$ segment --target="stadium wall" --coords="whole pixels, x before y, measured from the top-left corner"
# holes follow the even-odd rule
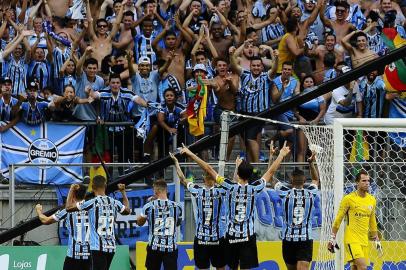
[[[402,241],[393,242],[387,241],[382,241],[383,247],[385,252],[383,256],[379,257],[375,249],[371,248],[371,263],[368,269],[379,270],[393,270],[406,269],[406,254],[399,254],[396,250],[403,246],[401,249],[406,248],[406,242]],[[258,257],[260,265],[254,270],[286,270],[282,256],[282,241],[257,241],[258,253]],[[193,257],[193,243],[189,242],[184,242],[179,244],[178,263],[178,269],[183,270],[193,270],[195,269]],[[147,242],[137,242],[136,249],[136,266],[137,270],[144,270],[146,269],[144,265],[146,256],[146,250]],[[313,248],[313,258],[317,255],[316,253],[319,247],[319,243],[316,241]],[[322,262],[312,262],[310,270],[314,269],[316,263],[324,263]],[[349,269],[349,264],[346,264],[345,270]],[[333,256],[331,256],[331,260],[333,260]]]

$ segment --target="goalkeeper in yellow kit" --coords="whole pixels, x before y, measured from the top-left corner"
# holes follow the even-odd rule
[[[369,248],[368,250],[369,232],[375,241],[376,248],[382,253],[382,247],[377,234],[377,225],[375,212],[376,210],[376,201],[375,197],[368,193],[370,182],[369,174],[365,171],[360,171],[356,177],[357,190],[347,195],[342,199],[337,216],[333,224],[331,237],[328,246],[328,250],[333,253],[338,246],[336,242],[336,236],[343,218],[346,217],[346,221],[344,237],[345,258],[347,262],[350,262],[352,266],[351,270],[366,270],[369,263]]]

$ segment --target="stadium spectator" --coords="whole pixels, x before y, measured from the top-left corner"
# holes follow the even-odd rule
[[[323,119],[327,109],[327,105],[322,95],[318,97],[298,106],[295,112],[295,116],[299,123],[303,124],[307,124],[316,125]],[[297,155],[296,162],[304,162],[307,148],[307,140],[303,132],[300,129],[297,134]],[[315,85],[315,80],[312,75],[308,75],[303,78],[301,82],[300,89],[301,93],[305,93],[309,92],[313,90]]]
[[[147,101],[154,103],[158,102],[159,93],[158,92],[158,87],[160,79],[160,74],[167,70],[163,70],[169,66],[166,65],[159,70],[152,70],[152,64],[149,58],[144,56],[139,59],[138,66],[138,71],[136,72],[130,68],[130,72],[133,89],[135,94]],[[155,128],[152,128],[153,133],[149,132],[145,141],[144,146],[144,151],[143,156],[144,160],[148,162],[151,158],[152,149],[154,144],[154,139],[156,135]],[[151,128],[157,122],[156,111],[150,115],[149,112],[147,116],[151,122]],[[137,108],[137,114],[142,115],[147,108],[143,108],[139,106]],[[173,53],[169,53],[167,57],[171,59],[167,61],[172,62]]]
[[[16,124],[19,119],[17,112],[20,104],[19,100],[11,96],[12,86],[12,80],[8,77],[3,77],[1,83],[1,88],[0,111],[0,121],[9,122],[4,125],[0,127],[0,133],[5,131]]]
[[[96,92],[110,86],[110,73],[120,73],[122,92],[130,91],[143,97],[145,101],[165,103],[164,91],[169,88],[176,89],[177,108],[188,104],[186,81],[193,82],[194,76],[193,68],[198,64],[203,64],[207,73],[204,82],[210,91],[207,122],[214,120],[218,123],[222,110],[238,111],[244,114],[261,112],[272,107],[275,102],[283,101],[293,96],[286,91],[286,97],[268,100],[271,81],[277,82],[279,75],[283,76],[282,65],[288,60],[293,63],[292,80],[299,79],[308,74],[314,75],[314,86],[336,77],[341,71],[341,62],[351,60],[354,68],[372,59],[374,54],[383,55],[391,48],[386,48],[381,37],[381,27],[395,28],[401,36],[405,36],[403,6],[391,0],[382,0],[378,2],[362,1],[358,3],[341,0],[333,1],[279,1],[275,3],[268,1],[208,1],[190,0],[173,3],[152,0],[142,1],[73,1],[68,11],[66,3],[55,5],[54,1],[41,0],[32,2],[14,1],[3,3],[2,22],[0,26],[0,74],[12,80],[12,97],[25,96],[27,82],[37,78],[41,97],[37,101],[54,99],[58,101],[49,106],[55,106],[54,120],[71,120],[94,121],[99,114],[97,102],[87,105],[88,92]],[[375,104],[374,91],[375,84],[380,85],[378,93],[383,93],[382,81],[378,75],[373,82],[371,74],[351,87],[353,91],[362,92],[364,109],[353,110],[358,114],[382,116],[384,111],[381,94]],[[250,160],[257,161],[261,143],[261,126],[245,130],[253,137],[247,141]],[[239,90],[235,89],[239,83],[239,74],[228,73],[228,60],[234,73],[236,64],[245,70],[251,70],[252,62],[258,62],[258,68],[267,76],[244,76]],[[334,107],[336,102],[331,93],[325,95],[326,105],[332,100],[325,118],[332,124],[332,111],[341,116]],[[153,146],[157,139],[153,127],[143,150],[147,154],[153,154]],[[141,109],[135,105],[126,120],[137,122],[141,117]],[[65,88],[74,90],[76,98],[68,102],[62,102]],[[307,147],[298,143],[298,161],[302,160]],[[211,134],[217,130],[206,125],[206,134]],[[292,135],[291,141],[301,141],[301,135]],[[300,106],[297,120],[303,122]],[[232,153],[232,138],[229,145],[228,156]],[[246,109],[247,101],[257,105]],[[75,100],[84,100],[84,104],[77,106]],[[352,33],[357,28],[365,33]],[[353,38],[359,39],[357,44],[352,44]],[[317,119],[317,115],[312,115],[310,121]],[[160,126],[154,118],[151,123]]]
[[[141,19],[141,32],[137,34],[134,38],[134,52],[135,62],[138,63],[140,58],[144,56],[150,58],[153,64],[157,61],[155,52],[152,47],[152,42],[155,38],[157,34],[157,33],[153,31],[153,21],[147,16],[143,16]]]
[[[377,25],[373,23],[377,21],[377,15],[371,15],[376,13],[369,12],[371,13],[368,15],[366,23],[368,31],[364,30],[367,36],[368,42],[368,48],[376,54],[379,55],[383,55],[385,52],[385,48],[382,37],[381,36],[381,32]]]
[[[157,116],[158,123],[162,131],[158,137],[158,141],[159,149],[161,149],[161,153],[160,157],[163,157],[167,155],[169,150],[169,146],[173,139],[172,135],[177,135],[177,145],[181,145],[184,137],[183,127],[183,123],[186,119],[186,113],[185,109],[181,107],[176,104],[176,92],[173,88],[169,88],[164,91],[164,97],[165,101],[161,108],[159,108]],[[159,131],[150,130],[150,133],[157,132]],[[151,129],[157,128],[156,126]]]
[[[98,69],[98,61],[94,58],[86,58],[90,56],[94,49],[91,46],[87,47],[82,56],[78,61],[76,68],[76,74],[77,78],[76,82],[77,88],[76,95],[80,98],[86,98],[86,93],[90,87],[94,92],[100,90],[104,88],[104,81],[101,77],[96,74]],[[94,107],[90,105],[77,106],[73,114],[77,119],[85,121],[92,120],[96,120],[97,115],[96,111]]]
[[[349,33],[356,30],[355,26],[348,22],[346,20],[349,14],[350,6],[347,1],[343,0],[338,0],[334,2],[336,19],[334,20],[327,19],[325,15],[326,5],[326,1],[321,1],[322,5],[320,11],[320,18],[324,25],[324,26],[329,28],[333,30],[336,36],[337,43],[341,45],[341,39]]]
[[[398,4],[392,0],[381,0],[380,3],[380,8],[379,13],[380,11],[380,16],[383,20],[387,13],[389,13],[393,10],[396,15],[395,20],[395,25],[403,26],[405,22],[405,16],[400,9]]]
[[[89,24],[88,30],[90,38],[90,46],[94,48],[92,52],[91,57],[95,58],[98,62],[98,67],[101,68],[101,63],[104,57],[112,53],[112,41],[117,33],[120,27],[120,25],[124,11],[124,6],[121,5],[117,19],[114,21],[112,29],[110,33],[108,33],[108,24],[107,19],[101,18],[96,21],[96,30],[94,29],[93,24],[93,20],[90,8],[89,0],[86,0],[87,12],[87,17]],[[129,0],[124,0],[123,3],[124,4]]]
[[[384,105],[386,89],[385,88],[385,84],[381,77],[379,76],[377,71],[374,71],[363,77],[357,84],[359,88],[359,92],[360,92],[363,98],[363,114],[362,114],[364,118],[382,118],[385,116],[384,111]]]
[[[264,71],[264,67],[261,58],[257,57],[251,59],[250,64],[250,70],[243,69],[237,62],[235,52],[235,48],[230,48],[229,52],[231,59],[231,68],[240,78],[240,86],[239,90],[240,102],[240,111],[245,114],[255,114],[264,111],[270,107],[272,103],[271,94],[272,88],[274,83],[271,79],[276,69],[271,69],[267,72]],[[258,162],[260,149],[260,146],[257,140],[261,133],[263,124],[259,123],[247,130],[242,132],[248,152],[249,160],[252,162]]]
[[[338,87],[332,91],[332,96],[330,105],[328,107],[324,120],[326,124],[333,124],[334,118],[350,118],[356,115],[358,117],[362,117],[362,97],[360,93],[358,88],[353,87],[354,81],[343,86]],[[345,66],[345,63],[339,63],[337,66],[337,70],[339,74],[342,74],[349,71],[351,69],[347,66]]]
[[[64,87],[63,96],[56,97],[53,101],[55,106],[53,119],[56,121],[73,121],[77,120],[73,115],[75,109],[78,104],[87,104],[93,102],[93,98],[90,97],[83,99],[76,96],[76,91],[73,85],[69,84]]]
[[[213,116],[216,123],[220,128],[221,122],[221,115],[223,111],[236,111],[236,99],[238,91],[239,83],[239,77],[235,74],[230,72],[228,69],[229,63],[223,58],[216,58],[215,61],[215,65],[217,72],[217,76],[214,78],[212,86],[213,86],[213,90],[217,98],[217,103],[214,109]],[[233,137],[229,138],[227,152],[227,160],[229,160],[234,145],[235,137],[234,135]]]
[[[363,64],[368,61],[372,60],[377,57],[377,54],[368,48],[368,38],[366,32],[368,32],[371,28],[376,26],[376,23],[372,23],[363,31],[354,31],[347,35],[342,38],[341,42],[342,46],[347,50],[350,55],[352,63],[352,67],[355,68]],[[352,46],[349,42],[352,37],[355,41],[356,46]]]
[[[315,60],[315,72],[314,74],[317,84],[327,80],[325,78],[331,79],[335,77],[333,76],[327,75],[327,77],[323,75],[325,75],[327,70],[333,68],[335,64],[344,60],[344,51],[341,46],[337,46],[336,37],[333,33],[327,33],[325,36],[325,40],[324,44],[321,44],[317,46],[313,46],[312,49],[307,51],[307,55]],[[334,54],[332,56],[328,56],[325,60],[325,58],[328,53]],[[332,57],[334,57],[334,61],[331,61]],[[327,59],[327,63],[327,65],[324,64]]]
[[[289,18],[286,24],[286,33],[281,39],[278,46],[279,55],[279,59],[277,71],[278,75],[282,73],[282,68],[283,63],[288,62],[293,63],[298,56],[304,54],[304,49],[303,38],[302,40],[297,36],[298,26],[298,22],[296,18]]]
[[[0,61],[2,69],[0,75],[9,77],[12,81],[12,95],[16,96],[24,93],[26,88],[26,66],[27,60],[30,56],[30,49],[26,42],[26,37],[32,36],[33,32],[19,28],[21,30],[15,39],[11,40],[10,42],[0,54]],[[22,46],[20,42],[25,41]],[[4,22],[3,25],[8,23]]]
[[[319,73],[323,73],[323,78],[322,82],[326,82],[337,77],[337,72],[335,68],[336,62],[336,57],[334,53],[330,52],[329,52],[324,55],[323,65],[324,63],[324,70],[321,71],[324,71]],[[331,98],[331,95],[329,95],[328,100]]]
[[[158,57],[167,60],[170,51],[174,51],[175,53],[170,65],[168,68],[168,72],[174,75],[177,79],[183,88],[185,84],[185,76],[184,71],[185,69],[186,55],[188,52],[190,46],[190,42],[187,37],[189,35],[184,31],[181,35],[177,36],[175,32],[171,30],[170,22],[166,22],[165,26],[162,32],[153,40],[152,45]],[[159,47],[159,41],[164,37],[165,48]],[[182,30],[184,28],[180,26]]]
[[[28,87],[26,92],[27,94],[27,100],[23,102],[20,107],[21,118],[26,124],[31,125],[37,125],[46,121],[47,109],[53,106],[53,104],[46,101],[37,101],[39,85],[33,80],[28,83]]]
[[[76,87],[77,82],[76,69],[76,64],[74,60],[72,59],[73,55],[71,54],[66,60],[63,64],[59,71],[57,86],[60,88],[56,90],[62,89],[62,93],[63,93],[66,86],[69,85]]]
[[[119,74],[111,74],[110,77],[109,87],[98,92],[96,91],[91,92],[91,97],[100,100],[100,114],[98,117],[101,123],[106,122],[125,122],[129,121],[130,103],[135,103],[146,108],[148,106],[147,102],[141,97],[129,91],[126,91],[121,88],[121,79]],[[132,160],[132,134],[130,129],[125,126],[113,126],[108,127],[109,139],[109,144],[112,145],[113,151],[117,148],[118,161],[121,163],[125,163]],[[121,174],[123,171],[122,166],[119,169]]]
[[[282,64],[281,74],[273,80],[272,90],[271,94],[273,103],[275,104],[286,100],[300,93],[300,84],[296,78],[292,76],[293,74],[293,63],[288,61],[287,61]],[[294,130],[291,126],[287,125],[278,125],[278,133],[274,139],[274,140],[278,140],[282,138],[285,140],[288,140],[290,147],[294,142]],[[292,110],[289,110],[277,116],[276,115],[276,120],[286,123],[288,123],[294,120],[294,114]]]

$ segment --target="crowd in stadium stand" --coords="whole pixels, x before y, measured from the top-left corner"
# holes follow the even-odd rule
[[[205,136],[219,130],[220,116],[225,109],[252,116],[300,93],[314,90],[316,86],[388,52],[381,34],[383,28],[393,28],[401,37],[406,38],[405,25],[406,0],[372,0],[256,0],[123,0],[11,0],[0,3],[0,66],[1,80],[0,120],[9,122],[0,128],[1,133],[20,121],[32,126],[47,121],[53,121],[134,122],[141,133],[144,127],[144,141],[133,142],[132,126],[106,126],[106,139],[120,146],[119,161],[150,161],[155,141],[170,140],[172,134],[181,133],[180,137],[189,139],[186,108],[196,96],[196,90],[203,85],[208,92],[205,121],[217,123],[213,126],[206,125]],[[406,101],[395,92],[388,93],[380,69],[334,90],[277,116],[275,120],[286,123],[331,124],[337,117],[358,117],[373,118],[406,116]],[[295,147],[296,161],[304,161],[307,147],[305,137],[290,126],[281,124],[276,127],[277,133],[272,139],[276,141],[285,140]],[[258,162],[260,155],[260,144],[263,125],[255,125],[242,132],[241,137],[246,145],[248,160]],[[124,143],[132,142],[140,151],[140,159],[132,160],[131,147],[120,147]]]

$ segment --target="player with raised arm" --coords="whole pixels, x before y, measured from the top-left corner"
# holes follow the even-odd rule
[[[160,270],[162,263],[165,270],[177,270],[177,260],[178,256],[176,227],[181,225],[182,219],[182,209],[179,204],[168,199],[167,194],[167,183],[163,180],[158,180],[153,183],[154,196],[152,200],[143,206],[142,213],[137,217],[136,224],[142,227],[148,220],[149,232],[146,261],[144,266],[149,270]]]
[[[371,235],[372,239],[374,239],[377,250],[382,254],[382,247],[378,237],[376,215],[376,198],[368,192],[370,184],[370,178],[367,172],[362,169],[356,176],[356,190],[347,195],[342,199],[338,213],[332,227],[332,232],[330,240],[328,244],[328,250],[334,254],[335,249],[339,247],[336,241],[336,236],[343,218],[346,217],[345,231],[344,234],[345,260],[351,263],[351,270],[366,270],[369,263],[369,250],[368,246],[369,232]]]
[[[88,212],[85,210],[69,213],[64,209],[50,216],[43,215],[43,208],[41,204],[36,204],[36,210],[37,214],[42,224],[49,225],[58,222],[65,222],[69,234],[67,254],[64,263],[63,270],[69,270],[73,269],[82,270],[90,270],[90,249],[89,245],[90,235],[89,221]],[[83,203],[86,195],[86,187],[82,185],[72,184],[67,197],[67,202],[76,203]]]
[[[254,225],[255,196],[264,189],[266,183],[270,181],[284,158],[291,151],[285,143],[278,156],[261,179],[250,182],[250,180],[253,175],[253,166],[244,160],[238,165],[236,177],[237,183],[218,175],[216,171],[208,164],[186,148],[182,149],[184,153],[194,160],[200,167],[227,191],[228,201],[226,239],[227,244],[226,249],[226,257],[228,266],[232,269],[248,269],[258,267],[258,258]]]
[[[124,184],[118,184],[118,190],[122,193],[123,203],[106,195],[105,192],[107,182],[104,176],[99,175],[94,177],[92,187],[95,197],[83,203],[73,203],[67,201],[66,210],[67,212],[71,212],[85,210],[89,212],[90,233],[91,270],[108,270],[114,256],[116,248],[116,243],[114,229],[114,225],[117,214],[127,215],[131,213],[129,206],[129,202],[126,193]]]
[[[314,164],[315,158],[315,151],[308,160],[310,169],[312,183],[306,187],[305,183],[306,179],[303,171],[299,169],[295,168],[291,176],[291,186],[278,181],[275,185],[275,190],[279,190],[279,194],[282,199],[283,219],[283,224],[281,233],[282,239],[282,252],[285,263],[288,270],[308,270],[312,259],[313,246],[312,227],[312,219],[319,181],[318,171]]]
[[[195,264],[198,269],[210,269],[210,264],[218,270],[225,269],[226,262],[225,257],[225,248],[224,229],[221,227],[225,225],[220,218],[225,215],[224,197],[226,193],[224,189],[215,185],[216,183],[215,178],[211,177],[206,171],[204,178],[204,186],[197,185],[186,179],[180,167],[177,159],[171,152],[170,155],[175,165],[177,173],[182,184],[185,185],[191,194],[196,200],[197,209],[196,226],[196,231],[193,248]],[[179,153],[188,153],[188,150],[184,145]]]

